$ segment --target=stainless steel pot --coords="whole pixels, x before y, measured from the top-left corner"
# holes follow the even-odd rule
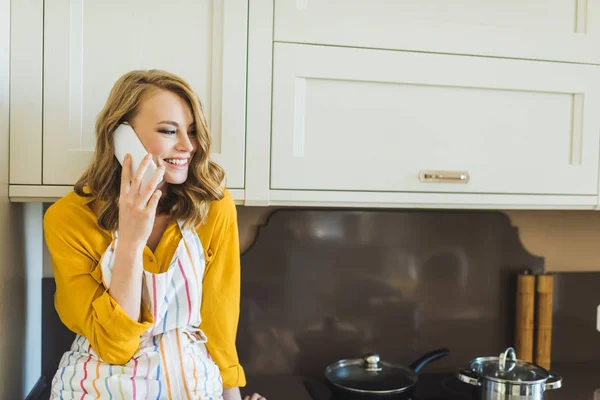
[[[472,360],[467,369],[458,369],[457,374],[458,380],[479,387],[479,399],[484,400],[543,400],[545,390],[557,389],[562,386],[562,378],[551,374],[545,369],[533,364],[517,359],[516,354],[513,348],[509,348],[498,357],[482,357]]]

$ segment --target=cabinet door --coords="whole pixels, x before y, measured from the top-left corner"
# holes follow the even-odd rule
[[[600,124],[600,70],[599,66],[488,58],[276,43],[274,48],[271,189],[364,191],[441,192],[526,194],[564,194],[595,195],[598,191],[598,156]],[[419,176],[429,171],[449,171],[450,176],[468,175],[470,180],[430,181]]]
[[[169,2],[156,0],[108,1],[58,0],[45,2],[44,32],[43,165],[43,185],[72,185],[88,166],[95,143],[94,121],[102,108],[115,81],[125,72],[135,69],[163,69],[181,76],[190,83],[203,102],[214,140],[213,159],[226,169],[228,188],[244,188],[245,102],[245,82],[247,15],[247,0],[180,0]]]
[[[600,41],[597,35],[600,30],[600,0],[555,0],[533,1],[509,0],[417,0],[275,0],[275,41],[423,51],[460,54],[473,54],[506,57],[600,63]]]

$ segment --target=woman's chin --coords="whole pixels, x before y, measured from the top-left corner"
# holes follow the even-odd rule
[[[187,179],[187,173],[185,174],[165,174],[163,182],[168,184],[177,185],[184,184]]]

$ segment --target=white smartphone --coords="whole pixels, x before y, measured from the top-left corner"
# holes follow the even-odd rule
[[[132,158],[131,168],[132,166],[131,177],[132,179],[141,163],[148,152],[143,145],[132,127],[126,124],[121,124],[114,132],[114,147],[115,155],[121,165],[123,165],[124,159],[128,152]],[[146,170],[142,179],[142,186],[149,182],[157,169],[156,163],[152,160]]]

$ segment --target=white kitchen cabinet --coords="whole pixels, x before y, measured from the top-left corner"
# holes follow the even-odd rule
[[[247,151],[246,160],[246,204],[363,207],[513,209],[598,209],[598,184],[600,121],[595,111],[600,105],[600,71],[597,41],[600,25],[598,0],[564,3],[556,1],[544,2],[543,12],[533,13],[537,3],[500,2],[481,4],[474,2],[450,10],[444,2],[301,0],[251,1],[249,27]]]
[[[304,43],[459,54],[473,54],[499,57],[594,63],[600,63],[600,0],[545,0],[531,1],[509,0],[459,0],[453,1],[435,0],[274,0],[274,41]]]
[[[239,200],[243,198],[244,178],[246,93],[247,16],[248,0],[179,0],[167,3],[156,0],[113,1],[93,2],[78,0],[33,1],[27,0],[21,4],[15,2],[12,24],[15,33],[11,65],[15,79],[12,90],[21,101],[11,111],[11,167],[10,171],[11,197],[43,197],[63,193],[60,188],[70,188],[88,165],[95,145],[94,121],[102,108],[115,81],[125,72],[135,69],[163,69],[181,76],[190,83],[202,101],[213,137],[213,159],[226,169],[227,185]],[[23,49],[30,51],[29,56],[24,55]],[[43,21],[39,20],[43,6]]]
[[[600,68],[595,66],[531,61],[279,43],[274,45],[270,188],[272,192],[295,190],[299,191],[441,193],[524,195],[562,195],[586,197],[593,203],[598,193],[598,175],[600,124]],[[426,174],[443,176],[449,179],[423,179]]]
[[[227,171],[227,185],[238,202],[248,205],[298,205],[463,208],[598,208],[600,113],[600,62],[600,0],[527,2],[460,0],[451,7],[440,1],[276,0],[176,1],[167,5],[157,1],[103,2],[25,0],[13,3],[11,14],[11,125],[10,196],[13,202],[55,198],[65,194],[88,164],[94,142],[94,121],[117,77],[134,68],[165,68],[189,80],[203,100],[215,142],[213,156]]]

